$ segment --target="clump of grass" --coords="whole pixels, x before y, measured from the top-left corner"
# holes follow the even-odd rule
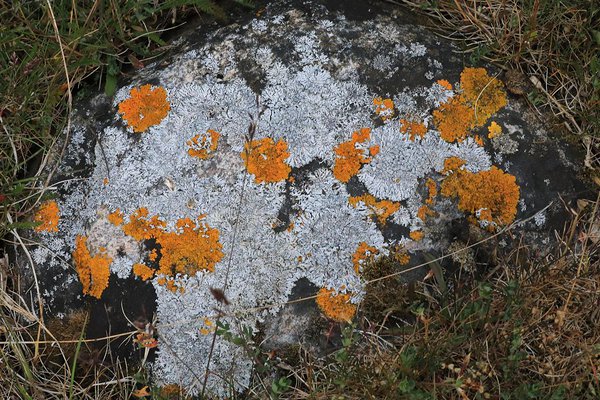
[[[572,223],[560,238],[558,247],[544,256],[528,257],[529,268],[515,268],[513,253],[504,255],[499,265],[482,278],[473,281],[472,275],[456,273],[448,296],[444,296],[435,284],[418,283],[410,296],[383,296],[379,310],[403,311],[413,316],[395,320],[388,318],[389,313],[380,313],[380,319],[362,319],[354,326],[346,326],[343,336],[343,347],[326,359],[316,359],[306,355],[295,370],[296,385],[286,398],[304,398],[308,393],[312,398],[353,399],[484,399],[488,398],[509,399],[549,398],[554,399],[595,399],[600,393],[600,332],[597,328],[600,321],[597,305],[600,300],[600,242],[597,236],[599,202],[588,202],[574,218]],[[367,288],[367,299],[376,303],[377,297],[369,296],[369,290],[381,291],[383,287]],[[526,253],[521,249],[515,249],[521,255]]]
[[[36,311],[19,295],[3,289],[0,293],[0,319],[2,326],[0,333],[0,361],[2,365],[0,376],[0,397],[7,399],[88,399],[129,398],[136,384],[134,376],[124,362],[117,362],[111,359],[110,354],[102,350],[109,348],[108,344],[97,346],[84,340],[83,334],[88,316],[84,313],[77,313],[59,322],[45,324],[39,320]]]
[[[470,58],[471,63],[476,63],[481,59],[486,59],[498,64],[507,71],[507,76],[518,77],[520,72],[530,87],[524,93],[533,107],[552,111],[559,122],[571,132],[584,137],[583,143],[588,151],[586,167],[598,169],[600,165],[600,55],[600,4],[589,0],[564,1],[556,0],[478,0],[472,1],[384,0],[391,3],[406,5],[417,11],[425,14],[434,21],[433,25],[444,35],[460,43]],[[520,82],[511,82],[518,87]]]

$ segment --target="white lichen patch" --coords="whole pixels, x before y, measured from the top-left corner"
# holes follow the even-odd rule
[[[294,188],[292,195],[298,205],[298,216],[292,219],[298,257],[299,268],[305,271],[310,280],[320,287],[332,287],[338,289],[344,286],[356,294],[362,292],[352,265],[352,256],[361,242],[365,242],[385,253],[385,245],[383,236],[369,216],[368,211],[350,206],[344,185],[337,181],[329,170],[318,170],[309,177],[309,187]],[[341,268],[330,268],[329,266],[339,264]]]
[[[373,129],[371,143],[380,146],[380,151],[369,164],[364,167],[359,174],[359,180],[365,184],[370,193],[378,197],[398,201],[406,200],[414,196],[420,179],[433,172],[440,172],[443,168],[445,159],[454,156],[465,160],[467,167],[471,172],[475,172],[490,168],[491,164],[489,156],[484,149],[469,139],[457,144],[452,144],[442,140],[435,131],[429,131],[423,139],[412,141],[407,136],[400,133],[400,129],[398,123],[391,123],[380,127]]]
[[[423,204],[422,185],[426,177],[441,173],[447,157],[461,157],[471,173],[491,168],[490,155],[470,137],[459,143],[444,142],[430,120],[432,110],[455,95],[453,91],[431,82],[422,87],[406,87],[385,95],[395,103],[385,124],[377,127],[373,103],[380,90],[361,81],[364,66],[389,76],[406,63],[426,58],[438,75],[442,64],[430,56],[424,43],[408,41],[390,18],[359,22],[326,14],[323,18],[307,17],[298,12],[270,15],[268,9],[265,16],[241,27],[216,31],[206,45],[176,57],[167,68],[143,70],[139,78],[117,92],[110,124],[99,131],[93,153],[78,150],[85,142],[85,121],[78,122],[69,145],[68,163],[85,162],[92,171],[83,181],[67,181],[62,186],[60,237],[43,236],[44,244],[33,252],[34,259],[46,268],[64,268],[64,260],[71,260],[77,235],[86,235],[90,252],[102,252],[112,259],[111,272],[119,278],[129,277],[134,264],[148,258],[149,249],[106,219],[106,214],[119,209],[126,223],[142,207],[165,223],[164,233],[178,232],[177,222],[183,218],[198,219],[216,231],[223,255],[211,271],[197,271],[193,276],[177,275],[173,292],[156,275],[149,280],[156,290],[159,345],[153,370],[158,384],[180,384],[191,394],[197,394],[202,386],[213,336],[203,320],[215,317],[215,307],[220,307],[208,289],[223,288],[231,305],[225,310],[237,313],[235,322],[253,329],[269,314],[278,313],[298,279],[305,277],[315,285],[350,294],[352,303],[361,301],[364,283],[354,269],[353,256],[362,242],[384,255],[391,243],[422,249],[434,246],[427,238],[419,243],[401,235],[388,244],[368,208],[350,205],[348,186],[334,177],[335,148],[363,128],[371,128],[370,137],[353,148],[366,154],[355,178],[377,199],[404,203],[389,221],[420,231],[425,223],[416,216]],[[170,109],[167,116],[141,133],[131,133],[115,108],[129,97],[131,89],[146,84],[147,78],[166,91]],[[210,393],[225,398],[233,388],[238,392],[249,385],[251,363],[242,350],[217,336],[208,382]],[[250,170],[249,141],[268,145],[269,139],[286,157],[258,167],[254,172],[280,165],[283,178],[259,180]],[[400,131],[400,118],[418,118],[426,128],[425,136],[412,140]],[[191,157],[189,140],[198,136],[197,151],[210,149],[210,157]],[[260,89],[252,83],[248,64],[256,65]],[[382,46],[389,50],[371,61],[364,56],[376,52]],[[288,40],[286,52],[276,44]],[[259,163],[268,157],[267,152],[257,157]],[[352,46],[366,51],[353,53]],[[205,133],[218,132],[218,138]]]
[[[318,66],[308,66],[297,72],[291,71],[281,63],[273,66],[267,73],[269,83],[261,95],[262,103],[267,107],[261,120],[259,134],[266,137],[283,138],[287,141],[290,152],[288,162],[291,167],[301,167],[316,158],[333,161],[333,146],[345,138],[353,131],[370,124],[370,100],[367,88],[355,82],[345,82],[334,79],[329,72]]]

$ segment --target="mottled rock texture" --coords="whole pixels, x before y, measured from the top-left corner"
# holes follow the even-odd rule
[[[57,315],[86,302],[99,310],[92,325],[98,334],[106,316],[114,318],[113,329],[124,329],[121,308],[130,319],[157,317],[158,345],[153,370],[157,383],[177,383],[193,394],[201,388],[216,321],[215,307],[238,316],[221,318],[236,330],[244,326],[254,329],[265,322],[276,346],[302,339],[301,327],[308,328],[315,313],[300,306],[277,315],[300,279],[304,288],[315,288],[320,309],[333,320],[351,319],[365,291],[361,273],[365,261],[400,250],[399,263],[415,265],[422,258],[419,253],[443,254],[456,247],[457,226],[475,226],[493,233],[516,221],[534,217],[514,228],[535,244],[561,223],[559,194],[572,194],[576,189],[570,151],[552,139],[517,100],[507,95],[495,69],[466,67],[453,47],[393,8],[362,2],[281,1],[268,6],[258,17],[209,32],[182,38],[169,58],[138,71],[132,79],[124,83],[112,100],[100,94],[79,104],[55,184],[60,219],[34,235],[41,244],[33,251],[49,312]],[[245,389],[250,380],[251,363],[242,350],[217,336],[207,387],[218,396]],[[218,304],[210,288],[223,288],[230,305]],[[39,220],[56,218],[51,204],[40,215]]]

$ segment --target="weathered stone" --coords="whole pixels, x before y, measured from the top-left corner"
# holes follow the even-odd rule
[[[157,383],[177,383],[193,394],[201,389],[219,309],[227,315],[219,319],[236,330],[264,323],[271,347],[305,339],[301,332],[285,332],[307,326],[314,317],[286,322],[276,317],[298,281],[305,278],[315,287],[334,291],[350,300],[336,305],[352,307],[360,302],[364,289],[360,263],[398,247],[418,264],[421,251],[442,255],[463,239],[453,228],[453,222],[469,217],[473,223],[493,231],[517,219],[533,218],[517,227],[533,243],[549,236],[546,232],[562,223],[558,194],[572,194],[577,188],[568,148],[553,140],[519,102],[499,90],[491,99],[487,84],[496,82],[493,68],[482,72],[487,80],[475,98],[468,100],[466,76],[479,71],[465,69],[454,48],[394,8],[360,2],[318,2],[286,1],[268,6],[259,18],[215,30],[202,39],[182,40],[169,60],[144,67],[109,100],[100,94],[79,106],[56,183],[60,216],[57,232],[39,232],[40,245],[33,253],[43,284],[45,301],[51,313],[62,313],[88,302],[98,309],[108,304],[113,331],[128,329],[121,310],[131,319],[151,320],[156,310],[159,345],[153,369]],[[242,349],[218,337],[210,367],[208,389],[219,396],[247,387],[252,364]],[[461,100],[469,114],[444,117],[443,106]],[[511,214],[510,202],[512,175],[519,190],[518,208]],[[230,305],[218,302],[210,288],[223,288]],[[104,275],[102,260],[110,260],[108,288],[100,287]],[[465,164],[450,171],[444,162],[454,156]],[[462,194],[459,189],[475,181],[485,185]],[[468,126],[454,127],[459,117],[474,121]],[[472,204],[476,209],[460,210],[456,202]],[[285,319],[306,308],[286,309]],[[451,178],[459,198],[449,196]],[[99,300],[82,294],[82,280],[84,293],[101,293]],[[444,134],[458,135],[457,141],[443,140]],[[473,266],[472,256],[456,261]],[[500,134],[490,128],[492,120],[502,129]],[[444,120],[451,128],[441,133]],[[494,197],[503,189],[508,195]]]

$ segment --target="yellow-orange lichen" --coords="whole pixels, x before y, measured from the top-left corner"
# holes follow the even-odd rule
[[[380,153],[380,146],[378,145],[374,145],[369,148],[369,154],[373,157]]]
[[[99,299],[105,289],[108,285],[110,274],[110,265],[113,260],[102,251],[92,256],[87,246],[87,236],[78,235],[76,239],[75,249],[72,255],[76,270],[83,287],[83,293],[95,297]]]
[[[394,255],[394,258],[401,266],[406,265],[410,262],[410,256],[406,251],[402,251],[397,253]]]
[[[431,178],[428,178],[425,183],[428,193],[428,197],[425,201],[426,204],[432,205],[438,193],[438,190],[436,182]]]
[[[118,111],[128,126],[132,128],[134,132],[143,132],[152,126],[159,124],[167,115],[170,110],[170,104],[167,99],[167,93],[165,89],[161,87],[153,87],[148,84],[140,87],[131,89],[129,98],[122,101],[118,106]]]
[[[220,134],[210,128],[205,134],[198,134],[193,137],[185,143],[189,146],[188,153],[190,156],[202,159],[207,159],[217,150]]]
[[[255,176],[255,181],[258,183],[266,182],[267,183],[278,182],[286,180],[291,172],[291,168],[285,161],[289,156],[287,143],[282,138],[275,143],[273,139],[269,138],[264,138],[246,143],[245,148],[241,155],[244,161],[247,171]]]
[[[410,256],[406,250],[403,245],[402,245],[397,244],[392,247],[392,251],[390,253],[393,259],[401,265],[407,265],[410,261]]]
[[[424,234],[422,231],[418,230],[414,231],[411,231],[409,235],[410,238],[415,241],[420,241],[424,238]]]
[[[161,258],[159,262],[160,272],[169,275],[174,276],[178,273],[184,274],[192,276],[200,270],[213,272],[215,265],[223,258],[222,246],[219,242],[219,231],[210,227],[200,219],[194,221],[188,218],[178,219],[176,224],[177,232],[163,232],[160,236],[156,238],[157,242],[161,247]]]
[[[341,143],[334,148],[336,157],[333,169],[334,176],[341,182],[348,182],[350,178],[358,173],[362,165],[370,162],[372,158],[365,154],[365,150],[357,145],[364,143],[370,139],[371,128],[363,128],[358,131],[353,132],[351,140]],[[379,153],[379,146],[376,145],[371,147],[368,151],[373,156]]]
[[[494,121],[492,121],[489,126],[488,129],[488,138],[491,139],[498,136],[502,133],[502,129],[501,126]]]
[[[150,279],[154,276],[155,270],[142,263],[135,263],[133,266],[133,274],[138,277],[144,281]]]
[[[352,257],[352,261],[356,275],[361,274],[366,263],[372,260],[379,252],[375,247],[369,245],[365,242],[360,242]]]
[[[475,126],[483,126],[489,118],[507,104],[507,98],[501,81],[494,77],[490,77],[484,68],[465,68],[461,74],[460,83],[461,81],[461,97],[463,102],[469,105],[474,110],[475,120]]]
[[[338,293],[335,289],[321,288],[317,294],[316,301],[317,304],[321,310],[328,318],[341,322],[350,322],[356,313],[357,306],[349,301],[351,297],[350,293]]]
[[[123,214],[119,208],[118,208],[113,212],[108,214],[107,218],[109,222],[116,226],[119,226],[123,224],[124,220]]]
[[[405,134],[408,134],[411,141],[414,141],[416,137],[423,138],[427,131],[426,127],[422,122],[410,121],[406,119],[400,119],[400,124],[401,122],[400,131]]]
[[[433,113],[434,121],[443,139],[449,142],[460,141],[464,140],[472,129],[484,125],[489,118],[507,104],[506,94],[503,88],[503,84],[497,79],[488,75],[486,70],[482,68],[465,68],[461,74],[460,87],[460,94],[449,101],[442,104]]]
[[[130,236],[139,241],[157,237],[161,235],[167,224],[157,216],[154,216],[149,219],[147,218],[149,214],[147,208],[141,207],[134,212],[130,217],[128,223],[123,226],[123,230],[125,234]]]
[[[180,281],[176,281],[175,278],[166,276],[164,275],[160,275],[156,281],[158,285],[165,286],[169,291],[174,292],[184,293],[185,292],[185,288],[183,286],[179,285]]]
[[[156,249],[152,249],[148,256],[148,259],[153,262],[157,260],[158,256]]]
[[[448,142],[461,141],[467,137],[474,123],[474,112],[470,107],[462,102],[460,97],[455,97],[444,103],[437,109],[433,111],[433,116],[434,122],[440,133],[441,138]]]
[[[484,142],[482,137],[478,135],[475,135],[474,138],[475,143],[480,146],[484,146]]]
[[[199,329],[201,334],[203,335],[207,335],[214,331],[214,325],[212,321],[208,318],[204,318],[203,323],[203,327]]]
[[[371,212],[374,219],[382,225],[385,225],[387,219],[393,214],[401,208],[399,203],[386,200],[382,200],[378,201],[375,197],[368,193],[361,196],[353,196],[349,198],[349,202],[353,207],[357,207],[359,203],[363,203]]]
[[[384,122],[390,119],[394,116],[394,105],[393,100],[388,98],[384,99],[379,97],[373,99],[373,103],[376,107],[375,112]]]
[[[57,204],[55,200],[50,200],[41,204],[39,208],[34,217],[35,222],[40,223],[34,229],[38,232],[58,232],[58,224],[60,217],[59,209]]]
[[[435,212],[432,210],[426,205],[422,205],[418,210],[417,215],[418,218],[425,222],[428,216],[434,216]]]
[[[452,90],[452,85],[449,81],[441,79],[436,82],[438,84],[444,88],[448,90]]]
[[[458,198],[458,206],[460,210],[478,217],[480,221],[492,222],[499,225],[511,224],[516,215],[519,198],[519,188],[513,175],[508,174],[494,166],[489,170],[473,173],[463,168],[464,161],[455,158],[445,160],[445,170],[448,175],[443,181],[441,187],[441,194],[447,197]]]
[[[453,172],[455,172],[463,168],[463,167],[466,163],[466,161],[458,157],[449,157],[444,160],[444,167],[441,173],[447,175]]]
[[[175,291],[184,289],[176,287],[174,279],[178,274],[192,276],[199,271],[206,271],[213,272],[215,265],[223,258],[222,246],[219,240],[219,231],[211,227],[203,221],[203,214],[195,221],[189,218],[181,218],[176,223],[174,232],[166,231],[166,223],[157,216],[150,217],[147,208],[139,208],[130,218],[129,222],[122,227],[124,233],[139,241],[153,239],[160,250],[160,258],[158,262],[158,270],[152,272],[162,276],[156,281],[162,285],[166,285],[169,289]],[[158,259],[157,250],[153,249],[149,255],[148,260],[153,261]],[[141,267],[137,267],[139,271],[149,273]]]

